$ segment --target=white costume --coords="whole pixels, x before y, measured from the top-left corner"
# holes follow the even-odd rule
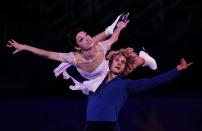
[[[64,63],[66,62],[61,63],[58,67],[54,69],[54,72],[56,77],[60,75],[62,72],[64,80],[65,79],[67,79],[71,78],[75,84],[74,87],[72,84],[69,88],[73,90],[81,90],[84,94],[88,95],[90,91],[95,92],[98,87],[104,79],[106,76],[109,70],[109,63],[105,58],[106,53],[110,50],[111,44],[109,40],[107,40],[105,41],[97,43],[102,47],[104,52],[104,56],[102,62],[94,71],[90,72],[90,73],[83,70],[76,66],[76,62],[75,57],[72,51],[71,54],[74,59],[74,64]],[[74,79],[74,76],[70,76],[66,71],[66,69],[70,67],[72,65],[74,65],[79,73],[80,73],[80,75],[89,80],[84,81],[81,83],[78,81]],[[60,59],[61,57],[62,61],[65,61],[65,54],[60,54]]]

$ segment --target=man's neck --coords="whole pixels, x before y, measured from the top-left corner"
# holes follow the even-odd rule
[[[109,72],[107,78],[108,76],[107,81],[108,82],[121,75],[117,74],[119,75],[117,75],[113,73],[111,71]]]

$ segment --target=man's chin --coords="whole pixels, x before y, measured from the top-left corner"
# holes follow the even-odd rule
[[[114,73],[115,75],[119,75],[123,73],[119,71],[115,71]]]

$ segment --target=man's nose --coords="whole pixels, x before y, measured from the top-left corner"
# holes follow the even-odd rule
[[[118,62],[118,65],[121,66],[121,62]]]

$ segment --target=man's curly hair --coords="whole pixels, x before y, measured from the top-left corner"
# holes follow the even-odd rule
[[[111,65],[111,64],[115,56],[119,55],[123,55],[126,59],[126,64],[125,68],[123,72],[123,76],[126,76],[134,70],[137,66],[137,64],[135,60],[135,57],[137,57],[137,55],[133,48],[121,48],[120,50],[114,51],[110,51],[107,56],[106,59],[109,60],[110,67]]]

